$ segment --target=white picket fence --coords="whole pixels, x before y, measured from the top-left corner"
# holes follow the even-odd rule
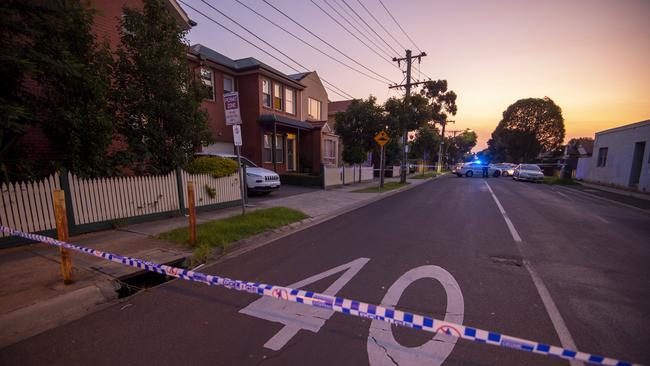
[[[40,181],[21,182],[1,185],[0,224],[11,228],[28,232],[38,232],[56,228],[53,206],[53,190],[65,189],[71,198],[71,207],[66,208],[72,211],[73,220],[70,225],[84,225],[176,211],[180,210],[177,173],[173,172],[166,175],[157,176],[119,177],[86,179],[80,178],[71,173],[67,173],[67,187],[63,186],[59,175],[55,174]],[[214,178],[208,175],[193,175],[181,170],[181,181],[185,204],[187,201],[187,181],[193,181],[195,188],[195,203],[197,207],[227,203],[241,199],[238,174],[220,178]],[[0,237],[6,236],[0,232]]]
[[[173,171],[167,175],[159,176],[117,177],[106,178],[84,179],[76,177],[73,173],[68,173],[75,224],[79,225],[165,212],[179,210],[178,191],[176,180],[176,175]]]
[[[27,182],[20,182],[1,185],[1,192],[0,223],[5,226],[19,230],[33,232],[54,229],[56,225],[52,201],[53,199],[53,191],[60,189],[59,175],[57,173],[39,181]],[[9,235],[0,233],[1,238]]]
[[[188,202],[187,187],[187,181],[194,181],[195,199],[195,205],[198,207],[228,202],[241,199],[241,191],[238,174],[220,178],[214,178],[208,175],[192,175],[182,170],[182,182],[185,202]],[[215,194],[211,198],[211,192]]]
[[[364,182],[373,180],[373,167],[365,167],[354,165],[353,166],[331,167],[325,166],[323,174],[324,184],[326,188],[328,187],[358,183],[359,181]]]

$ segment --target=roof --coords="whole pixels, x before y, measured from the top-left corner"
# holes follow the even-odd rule
[[[172,12],[172,14],[176,20],[180,22],[185,30],[187,30],[198,24],[190,19],[186,12],[184,10],[178,3],[176,0],[166,0],[165,4]]]
[[[650,119],[630,124],[617,127],[602,131],[598,132],[596,132],[596,135],[610,133],[618,132],[623,130],[636,128],[641,127],[648,125],[650,125]]]
[[[195,54],[200,55],[213,62],[231,69],[237,72],[241,72],[253,69],[261,68],[293,82],[303,87],[303,85],[289,75],[285,74],[274,68],[252,57],[234,60],[212,49],[201,44],[195,44],[190,47],[191,52]]]
[[[311,130],[317,127],[312,124],[312,123],[274,114],[263,114],[259,116],[258,121],[264,123],[277,123],[275,124],[307,130]],[[323,126],[318,127],[319,128]]]
[[[339,112],[345,112],[349,106],[353,101],[354,100],[342,100],[344,101],[340,101],[330,102],[328,104],[328,115],[334,115]]]
[[[292,74],[288,75],[290,78],[295,80],[298,81],[302,80],[302,79],[313,72],[310,71],[308,72],[307,72]]]

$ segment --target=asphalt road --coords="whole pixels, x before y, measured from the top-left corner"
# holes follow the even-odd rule
[[[573,342],[582,351],[650,364],[650,219],[648,214],[583,196],[566,189],[500,179],[443,177],[377,202],[205,269],[231,278],[283,285],[299,285],[306,290],[335,292],[338,296],[379,304],[389,294],[399,308],[484,329],[555,345]],[[431,336],[414,330],[394,327],[391,334],[366,319],[295,308],[273,299],[261,304],[255,295],[174,280],[107,309],[1,350],[0,365],[49,364],[137,365],[146,364],[169,365],[287,365],[298,364],[323,365],[393,365],[567,365],[568,361],[466,341],[431,340]],[[506,211],[512,225],[508,226],[490,190]],[[407,273],[408,281],[397,280]]]

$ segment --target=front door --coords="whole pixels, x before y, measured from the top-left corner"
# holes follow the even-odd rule
[[[291,134],[287,134],[287,170],[290,171],[295,171],[295,135]]]
[[[636,142],[634,152],[632,163],[631,172],[629,183],[629,187],[636,187],[640,180],[641,170],[642,172],[643,159],[645,151],[645,142]]]

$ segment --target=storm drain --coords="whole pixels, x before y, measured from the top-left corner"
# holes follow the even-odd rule
[[[493,263],[501,264],[506,265],[521,267],[523,266],[523,262],[521,257],[513,256],[491,256],[490,258]]]
[[[118,286],[116,291],[119,299],[128,297],[146,289],[155,287],[176,278],[174,277],[148,271],[143,271],[132,275],[118,279],[117,282]],[[167,263],[167,265],[184,269],[188,269],[185,258],[174,262]]]

